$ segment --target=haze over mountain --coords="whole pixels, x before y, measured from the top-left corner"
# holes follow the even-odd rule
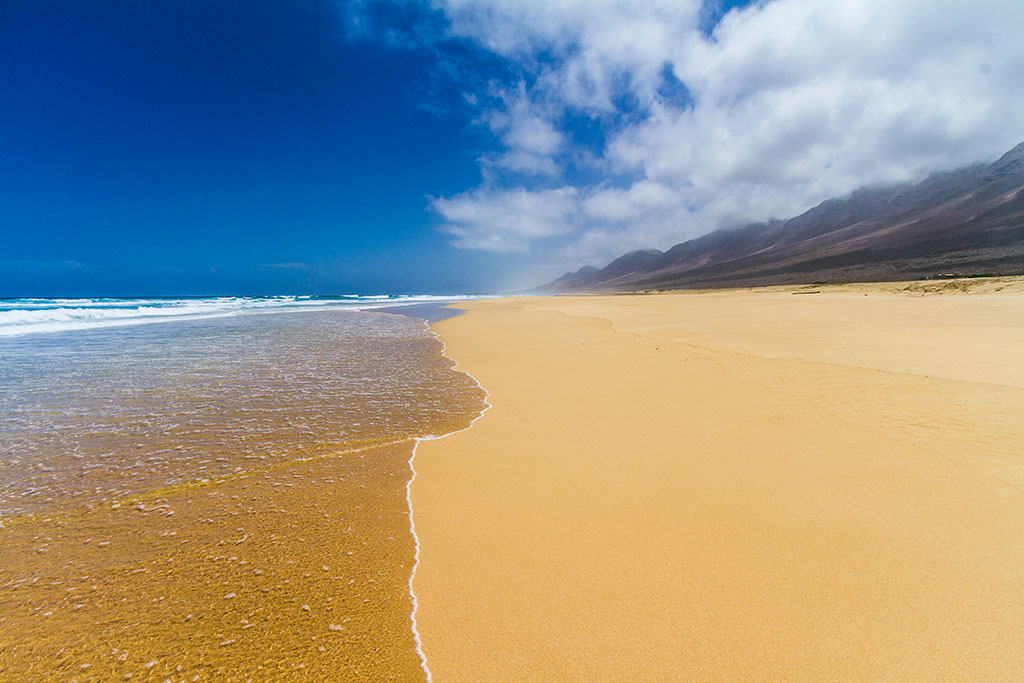
[[[1024,142],[990,165],[979,164],[951,172],[935,174],[918,184],[903,184],[861,189],[844,198],[830,199],[792,219],[753,224],[735,230],[719,230],[674,246],[664,252],[654,249],[629,252],[600,269],[589,265],[540,287],[540,291],[573,292],[741,286],[799,283],[913,279],[954,274],[1024,274]]]

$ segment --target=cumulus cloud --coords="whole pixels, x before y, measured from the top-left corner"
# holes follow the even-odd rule
[[[508,190],[477,190],[450,198],[438,198],[431,200],[432,207],[445,219],[441,230],[453,236],[453,243],[456,247],[497,252],[526,252],[532,243],[564,234],[574,229],[573,220],[577,210],[577,189],[568,186],[555,189],[529,191],[519,188]]]
[[[718,228],[794,215],[829,197],[843,195],[863,185],[918,180],[929,173],[994,158],[1024,138],[1024,4],[1014,0],[775,0],[755,2],[728,12],[709,30],[710,3],[686,0],[433,0],[433,10],[447,17],[445,31],[515,65],[522,79],[479,97],[479,121],[490,128],[503,150],[482,160],[485,172],[482,187],[432,202],[457,247],[507,252],[533,249],[555,268],[576,267],[586,260],[599,264],[629,249],[667,246]],[[601,131],[600,139],[580,142],[573,122],[583,118]],[[575,172],[583,158],[588,166],[586,175]]]
[[[546,112],[531,101],[526,92],[525,84],[521,81],[513,93],[499,93],[499,98],[503,103],[502,108],[488,112],[486,116],[491,130],[499,136],[504,146],[504,152],[496,157],[483,161],[508,170],[525,174],[555,176],[559,170],[554,158],[561,150],[563,145],[563,136],[546,117]]]

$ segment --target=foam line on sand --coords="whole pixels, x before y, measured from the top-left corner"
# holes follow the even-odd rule
[[[408,588],[412,606],[410,617],[411,621],[411,628],[415,644],[415,650],[420,660],[420,664],[425,674],[427,683],[432,683],[432,675],[423,649],[422,642],[417,626],[416,618],[418,607],[418,601],[413,586],[416,573],[419,564],[420,548],[420,542],[415,527],[411,497],[411,487],[416,477],[414,462],[417,450],[421,442],[441,439],[470,429],[492,406],[489,400],[490,395],[476,377],[463,370],[457,370],[474,381],[484,393],[484,406],[477,416],[472,419],[467,427],[440,435],[430,435],[416,438],[409,460],[409,468],[411,475],[406,486],[406,495],[409,514],[410,529],[414,542],[414,560],[410,574]],[[442,355],[453,362],[452,370],[456,371],[459,363],[446,355],[446,347],[444,342],[438,334],[431,329],[428,323],[423,322],[442,346],[441,351]]]

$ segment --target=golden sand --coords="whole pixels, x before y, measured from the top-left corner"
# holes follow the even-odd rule
[[[488,388],[493,407],[472,429],[419,448],[411,499],[422,550],[414,587],[420,605],[418,622],[430,668],[436,681],[797,679],[1020,680],[1024,677],[1024,279],[985,280],[613,296],[508,299],[460,304],[469,314],[436,324],[450,356]]]

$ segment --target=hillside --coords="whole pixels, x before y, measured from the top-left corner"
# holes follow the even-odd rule
[[[958,274],[1024,274],[1024,142],[990,165],[980,164],[956,171],[933,175],[921,183],[861,189],[846,198],[828,200],[792,219],[750,225],[734,230],[720,230],[674,246],[666,251],[646,250],[627,253],[600,269],[589,265],[537,289],[548,292],[618,291],[804,283],[903,280]]]

